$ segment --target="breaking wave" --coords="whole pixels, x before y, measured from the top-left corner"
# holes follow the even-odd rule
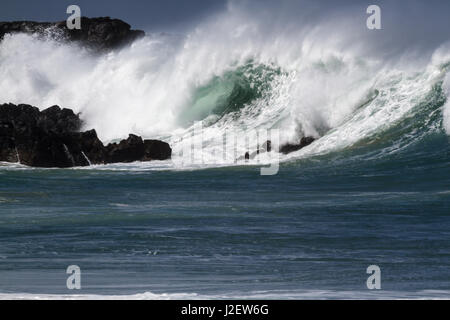
[[[175,156],[180,155],[182,138],[195,133],[195,125],[202,123],[203,157],[212,160],[217,156],[225,134],[231,132],[239,137],[249,130],[279,129],[280,143],[297,141],[303,136],[312,136],[317,139],[313,144],[282,159],[287,160],[365,146],[389,140],[378,153],[395,151],[433,132],[450,134],[450,104],[446,101],[450,91],[450,79],[448,75],[450,52],[445,45],[438,49],[423,63],[413,59],[389,58],[365,54],[362,37],[359,46],[349,46],[349,25],[331,21],[321,22],[319,26],[304,23],[299,30],[289,26],[268,28],[259,15],[251,16],[238,6],[230,4],[226,12],[202,23],[184,35],[150,34],[126,48],[101,55],[95,55],[74,44],[69,45],[24,34],[9,35],[0,43],[0,102],[32,104],[42,108],[57,104],[81,112],[86,129],[95,128],[104,143],[126,137],[130,132],[149,138],[160,138],[169,141],[173,147]],[[249,149],[257,149],[257,141],[250,141]],[[230,161],[222,164],[233,164],[235,159],[229,157]]]

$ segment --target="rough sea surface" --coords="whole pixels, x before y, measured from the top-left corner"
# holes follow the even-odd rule
[[[43,294],[64,295],[68,294],[97,295],[130,295],[134,298],[256,297],[260,298],[418,298],[425,297],[448,298],[450,291],[450,174],[449,170],[450,148],[446,134],[436,134],[396,155],[366,160],[352,153],[344,156],[337,154],[282,165],[276,176],[260,176],[258,167],[239,167],[184,171],[165,171],[120,167],[85,169],[33,169],[7,165],[0,169],[0,292],[19,298],[24,292],[43,298]],[[82,290],[74,292],[67,289],[65,270],[70,265],[78,265],[82,271]],[[381,268],[382,290],[371,293],[366,286],[366,267],[374,264]]]

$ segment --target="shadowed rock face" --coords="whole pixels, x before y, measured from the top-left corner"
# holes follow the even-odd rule
[[[169,145],[169,144],[166,143],[159,140],[144,140],[144,154],[143,161],[159,160],[163,160],[171,158],[171,155],[172,151]]]
[[[79,132],[82,125],[80,118],[69,109],[62,109],[58,106],[54,106],[40,112],[38,108],[27,105],[2,104],[0,108],[0,161],[11,162],[19,162],[26,165],[37,167],[59,167],[63,168],[77,166],[87,166],[93,164],[158,160],[170,159],[172,150],[167,143],[156,140],[144,140],[140,137],[133,135],[117,144],[110,144],[105,147],[98,138],[95,130]]]
[[[279,152],[285,154],[286,154],[297,151],[307,146],[316,140],[312,137],[302,137],[298,144],[294,144],[288,143],[281,146],[280,147]]]
[[[12,33],[20,33],[37,34],[43,36],[47,36],[61,40],[80,42],[82,44],[93,49],[100,50],[108,50],[117,48],[128,44],[145,35],[144,31],[138,30],[131,30],[130,25],[118,19],[112,19],[108,17],[93,18],[81,17],[81,30],[69,30],[66,25],[66,21],[56,22],[39,22],[27,21],[5,22],[0,22],[0,41],[4,38],[5,34]]]
[[[132,159],[142,159],[144,155],[144,144],[142,138],[132,134],[130,134],[128,139],[120,141],[117,145],[117,143],[109,144],[106,148],[107,155],[106,156],[106,162],[109,163],[125,162],[129,162],[136,161]]]
[[[109,144],[106,148],[106,163],[127,162],[137,161],[132,159],[138,159],[142,161],[161,160],[165,160],[171,158],[172,151],[170,147],[167,143],[157,140],[144,140],[140,137],[132,134],[130,134],[128,138],[117,143]]]

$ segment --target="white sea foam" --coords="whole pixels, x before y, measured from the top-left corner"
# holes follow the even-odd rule
[[[0,102],[27,103],[44,108],[56,104],[81,112],[86,129],[95,128],[104,142],[126,137],[130,132],[150,138],[160,138],[168,141],[174,149],[174,166],[184,161],[178,158],[182,149],[181,138],[193,133],[193,120],[203,121],[205,127],[201,134],[204,144],[201,157],[214,166],[234,164],[236,158],[222,156],[223,135],[231,132],[240,137],[248,130],[265,129],[280,129],[281,142],[294,141],[303,135],[321,138],[310,146],[283,159],[306,156],[342,149],[391,126],[409,113],[429,92],[434,84],[446,75],[438,66],[448,61],[449,50],[441,47],[428,66],[400,59],[383,60],[381,56],[367,54],[371,47],[362,35],[363,31],[354,27],[355,19],[337,17],[318,20],[313,24],[307,21],[307,12],[297,18],[303,24],[268,20],[265,13],[251,14],[248,9],[232,0],[225,12],[201,23],[184,35],[150,35],[121,50],[97,56],[75,45],[62,44],[22,34],[5,37],[0,46]],[[193,110],[197,90],[206,85],[216,76],[220,77],[251,60],[257,65],[274,66],[282,71],[271,80],[269,92],[241,108],[238,113],[229,113],[218,120],[212,116],[204,118],[215,109],[214,100],[201,102],[201,110]],[[444,126],[450,133],[450,104],[444,107]],[[239,157],[248,149],[257,149],[254,140],[249,147],[241,147],[235,152]],[[265,154],[260,162],[268,163],[278,160]]]
[[[447,101],[443,108],[443,122],[444,128],[445,128],[448,135],[450,135],[450,102],[448,99]],[[444,89],[446,93],[447,97],[450,97],[450,76],[447,75],[444,82]]]
[[[284,299],[282,300],[291,299],[301,300],[314,299],[346,299],[357,300],[362,299],[366,300],[389,299],[407,299],[416,300],[425,299],[448,300],[450,296],[450,291],[446,290],[399,291],[389,291],[385,290],[381,291],[347,291],[325,290],[304,290],[288,291],[259,291],[246,293],[238,292],[211,295],[191,293],[156,293],[148,292],[126,295],[108,295],[86,294],[61,295],[55,294],[44,294],[12,293],[10,294],[0,293],[0,300],[206,300],[229,299],[241,299],[245,300],[266,299]]]

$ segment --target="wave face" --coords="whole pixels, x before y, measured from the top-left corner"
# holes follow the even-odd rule
[[[196,28],[185,35],[151,35],[137,41],[129,47],[96,57],[80,47],[20,34],[6,37],[0,45],[0,102],[27,103],[44,108],[56,104],[79,111],[87,129],[95,128],[104,142],[126,137],[131,132],[149,138],[164,138],[173,146],[175,157],[182,157],[182,137],[199,134],[193,129],[200,121],[204,129],[200,133],[204,141],[203,158],[225,165],[235,163],[232,156],[224,160],[219,151],[225,134],[231,132],[238,136],[249,130],[279,129],[280,143],[296,141],[303,136],[313,136],[320,139],[309,146],[282,159],[287,160],[324,154],[370,144],[389,139],[392,143],[383,146],[381,153],[407,145],[431,132],[450,133],[450,104],[446,102],[450,89],[450,79],[447,74],[450,50],[443,46],[430,55],[405,59],[368,55],[364,47],[365,40],[361,36],[359,46],[349,45],[359,36],[348,32],[351,25],[335,21],[321,22],[319,26],[303,22],[297,29],[288,24],[268,26],[263,14],[249,15],[245,9],[232,2],[225,13],[199,24]],[[256,141],[250,141],[250,148],[256,148]],[[408,123],[408,119],[415,119],[414,123]]]

